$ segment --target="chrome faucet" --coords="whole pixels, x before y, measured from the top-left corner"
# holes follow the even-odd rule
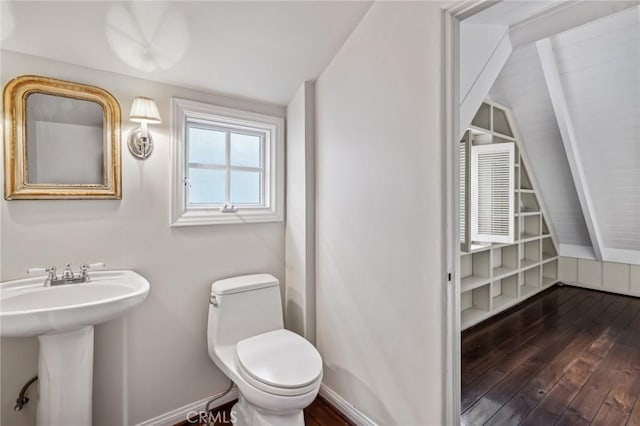
[[[73,271],[71,269],[71,264],[67,263],[66,266],[65,270],[63,272],[62,279],[66,281],[72,281],[75,279],[75,275]]]
[[[51,266],[47,268],[30,268],[27,272],[31,275],[37,275],[45,273],[47,274],[47,278],[45,279],[44,286],[46,287],[69,284],[83,283],[87,283],[91,281],[91,278],[88,271],[92,268],[104,268],[105,264],[101,262],[97,263],[89,264],[82,264],[79,271],[76,274],[71,268],[71,264],[67,264],[61,276],[57,276],[57,270],[55,266]]]

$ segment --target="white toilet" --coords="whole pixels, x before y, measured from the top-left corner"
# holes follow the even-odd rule
[[[235,414],[235,426],[294,426],[304,425],[303,410],[316,398],[322,379],[322,360],[317,350],[304,338],[283,328],[283,317],[279,281],[270,274],[254,274],[226,279],[214,282],[211,289],[208,323],[208,352],[215,364],[237,385],[239,392],[238,402],[232,409]]]

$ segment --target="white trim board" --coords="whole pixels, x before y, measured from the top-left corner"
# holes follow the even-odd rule
[[[328,387],[323,383],[320,388],[319,395],[325,399],[335,408],[352,422],[359,426],[378,426],[376,423],[349,403],[334,391]]]
[[[462,135],[471,122],[481,104],[485,100],[486,96],[511,54],[512,50],[508,29],[505,26],[504,33],[487,59],[480,72],[475,78],[467,93],[461,94],[460,107],[459,134]]]
[[[538,54],[549,94],[566,154],[580,204],[595,256],[597,260],[603,260],[602,250],[604,246],[589,187],[587,183],[581,156],[578,145],[577,138],[565,93],[563,87],[551,40],[547,38],[536,42]]]
[[[632,265],[640,265],[640,251],[634,250],[609,248],[605,247],[602,249],[603,261],[607,262],[631,264]],[[592,247],[579,245],[563,244],[558,245],[559,256],[577,258],[582,259],[595,260],[595,258]]]
[[[187,419],[187,415],[191,412],[198,412],[206,410],[206,404],[214,396],[210,396],[203,399],[186,405],[142,422],[139,423],[135,426],[172,426]],[[230,392],[214,402],[211,406],[213,409],[219,407],[235,400],[238,398],[238,392],[235,386]]]
[[[379,426],[374,422],[335,392],[324,384],[321,384],[319,395],[325,399],[342,414],[358,426]],[[187,413],[205,411],[207,402],[213,397],[211,396],[201,400],[191,403],[155,417],[136,424],[136,426],[172,426],[187,419]],[[216,408],[238,399],[238,391],[235,386],[228,394],[215,401],[211,407]]]
[[[591,290],[595,290],[609,293],[613,293],[628,296],[636,297],[640,297],[640,292],[629,291],[625,291],[613,288],[605,288],[598,286],[583,284],[584,283],[573,282],[561,281],[562,284],[575,287],[588,289]]]
[[[636,250],[622,249],[618,249],[606,247],[603,252],[604,261],[610,262],[623,263],[634,265],[640,265],[640,251]]]

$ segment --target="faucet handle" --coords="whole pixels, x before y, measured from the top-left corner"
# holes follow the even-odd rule
[[[56,273],[56,268],[55,266],[52,266],[48,267],[36,267],[30,268],[27,270],[27,274],[30,275],[36,276],[43,275],[51,275]]]
[[[86,264],[86,263],[81,265],[80,269],[81,273],[86,274],[89,269],[104,269],[107,265],[103,262],[95,262],[97,263]]]
[[[96,262],[98,263],[86,264],[82,264],[80,268],[80,271],[79,276],[84,279],[85,282],[90,282],[91,280],[90,275],[89,277],[88,270],[91,269],[102,269],[107,265],[103,262]]]

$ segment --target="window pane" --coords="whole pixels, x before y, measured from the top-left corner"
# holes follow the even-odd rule
[[[230,202],[234,204],[260,204],[261,184],[260,172],[240,171],[232,170],[230,173]]]
[[[188,192],[187,204],[223,204],[225,201],[225,170],[220,170],[189,168],[189,172],[190,186]]]
[[[189,142],[188,147],[189,151],[188,156],[190,163],[216,164],[225,165],[225,132],[218,131],[193,127],[188,127],[188,138]]]
[[[261,138],[257,136],[246,135],[242,134],[231,133],[230,163],[234,166],[255,167],[260,167]]]

